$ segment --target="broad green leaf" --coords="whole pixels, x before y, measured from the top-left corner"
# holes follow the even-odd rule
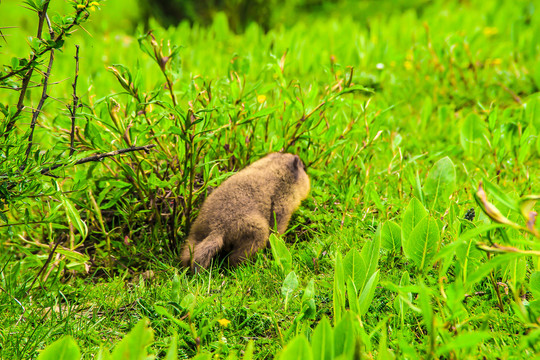
[[[345,281],[350,278],[353,282],[357,290],[361,290],[365,281],[367,270],[367,265],[361,255],[356,249],[352,248],[347,254],[343,260],[343,267],[344,271]],[[364,248],[367,246],[367,242],[364,246]]]
[[[289,273],[292,268],[292,257],[283,240],[279,237],[274,234],[271,234],[269,239],[274,260],[281,272],[282,276]]]
[[[381,239],[380,232],[378,237],[377,233],[371,241],[367,241],[363,247],[361,252],[361,256],[363,261],[366,266],[366,272],[364,277],[360,288],[356,288],[360,291],[364,288],[366,283],[373,273],[377,270],[379,257],[380,253]]]
[[[254,348],[254,344],[253,340],[250,340],[247,345],[243,355],[242,360],[250,360],[253,358]]]
[[[471,156],[472,155],[480,157],[483,150],[482,146],[485,143],[484,136],[486,133],[486,126],[483,120],[476,113],[472,112],[466,117],[461,127],[460,136],[460,140],[461,144],[467,155]]]
[[[422,271],[430,265],[432,259],[435,255],[439,244],[440,235],[439,228],[436,221],[427,216],[416,226],[410,236],[407,246],[406,257],[413,261],[413,262],[420,271]]]
[[[147,348],[152,344],[154,336],[152,330],[149,326],[149,319],[143,318],[133,328],[115,347],[111,357],[114,360],[136,360],[138,359],[143,360],[147,359],[148,352]]]
[[[278,359],[283,360],[293,360],[302,359],[309,360],[313,359],[312,351],[308,341],[305,336],[302,334],[297,336],[289,343],[286,346],[283,350]]]
[[[74,339],[70,336],[63,336],[58,340],[54,342],[48,346],[42,351],[38,357],[38,360],[80,360],[81,356],[79,347]]]
[[[402,234],[402,245],[405,255],[409,257],[408,253],[409,247],[408,245],[409,241],[409,235],[418,224],[421,220],[427,216],[427,212],[423,206],[418,199],[412,198],[407,207],[404,214],[401,226]]]
[[[382,245],[384,248],[393,252],[399,252],[401,248],[401,238],[402,234],[401,231],[401,227],[393,221],[388,221],[383,224],[382,229]]]
[[[529,284],[529,288],[531,292],[536,299],[540,299],[540,271],[536,271],[530,275]]]
[[[406,311],[405,304],[405,300],[408,303],[412,303],[412,293],[408,292],[404,294],[399,294],[394,301],[394,309],[397,311],[402,327],[404,326],[405,313]],[[399,285],[401,287],[405,287],[410,285],[410,279],[408,271],[404,271],[401,277]]]
[[[196,296],[191,293],[187,293],[182,299],[180,303],[180,306],[184,309],[191,309],[195,307],[196,305]]]
[[[354,283],[351,278],[347,278],[346,284],[347,286],[347,296],[350,310],[355,313],[359,313],[359,306],[357,296],[357,290]]]
[[[170,345],[167,351],[167,353],[164,359],[167,360],[177,360],[177,350],[178,336],[175,331],[171,339]]]
[[[340,321],[345,307],[345,278],[341,253],[338,252],[336,255],[335,264],[334,276],[333,297],[334,319],[334,325]]]
[[[334,332],[327,318],[324,316],[316,327],[313,333],[311,341],[313,353],[313,360],[334,360]]]
[[[354,350],[354,345],[355,333],[354,328],[353,317],[351,312],[348,311],[343,314],[341,321],[335,325],[334,332],[334,356],[337,357],[343,354],[351,354]]]
[[[449,157],[444,157],[435,163],[429,172],[424,187],[424,193],[426,197],[426,200],[430,207],[432,209],[440,211],[445,209],[448,205],[450,195],[455,191],[456,185],[456,171],[453,163]]]
[[[358,298],[358,313],[362,316],[366,314],[373,299],[375,290],[377,286],[379,278],[379,271],[376,271],[370,278],[362,292]]]

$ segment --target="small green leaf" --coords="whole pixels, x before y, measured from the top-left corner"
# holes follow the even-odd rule
[[[78,230],[84,240],[88,236],[88,229],[85,222],[81,219],[80,214],[75,208],[71,202],[63,193],[59,192],[60,199],[68,217],[68,218],[73,225]]]
[[[334,276],[333,297],[334,319],[334,325],[340,321],[345,307],[345,276],[343,262],[341,254],[339,251],[336,255],[335,264]]]
[[[302,296],[302,308],[303,314],[302,319],[314,319],[316,314],[315,294],[314,285],[314,281],[313,279],[308,282],[308,284],[306,287]]]
[[[294,271],[291,271],[286,277],[281,288],[281,293],[285,298],[285,309],[287,309],[287,307],[288,301],[293,292],[295,291],[298,286],[298,280],[297,276]]]
[[[540,299],[540,271],[536,271],[530,275],[529,283],[529,287],[531,292],[536,299]]]
[[[431,116],[433,107],[432,102],[432,98],[428,96],[427,96],[424,101],[421,111],[421,120],[424,125],[427,125]]]
[[[347,296],[350,310],[355,313],[359,313],[359,306],[357,297],[357,293],[358,291],[355,286],[354,283],[351,278],[347,278],[346,284],[347,288]]]
[[[492,337],[492,335],[485,331],[479,331],[475,332],[470,332],[462,333],[453,338],[448,342],[439,348],[437,351],[438,357],[448,353],[452,352],[456,353],[459,349],[469,349],[475,346]]]
[[[460,136],[460,140],[461,144],[467,155],[479,157],[482,152],[482,146],[485,142],[484,137],[486,133],[486,128],[485,124],[481,118],[476,113],[472,112],[466,118],[461,127]]]

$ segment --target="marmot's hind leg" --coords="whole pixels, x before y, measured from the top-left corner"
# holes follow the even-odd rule
[[[219,252],[223,246],[223,239],[222,235],[216,233],[212,233],[200,242],[196,242],[195,240],[188,239],[188,242],[183,250],[181,258],[183,266],[189,266],[194,273],[197,267],[208,268],[212,260]]]
[[[239,238],[228,258],[229,266],[233,267],[254,255],[258,250],[265,248],[269,237],[269,232],[268,221],[261,216],[251,216],[245,219],[243,233],[238,234]]]

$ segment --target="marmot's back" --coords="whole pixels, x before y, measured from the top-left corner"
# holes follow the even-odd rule
[[[284,232],[292,214],[309,193],[310,187],[309,179],[305,171],[305,167],[299,157],[291,154],[273,153],[259,160],[232,176],[211,193],[204,203],[196,220],[193,224],[182,254],[182,265],[187,266],[198,266],[207,267],[213,258],[222,248],[231,252],[229,263],[233,266],[266,245],[271,226],[277,225],[278,231]]]

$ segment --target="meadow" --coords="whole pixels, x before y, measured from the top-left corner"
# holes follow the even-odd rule
[[[420,359],[533,358],[540,355],[540,226],[536,221],[540,194],[540,4],[536,1],[380,1],[335,1],[311,11],[301,11],[291,2],[273,12],[274,25],[267,31],[254,22],[238,33],[232,30],[226,14],[216,11],[209,26],[186,22],[165,28],[150,19],[150,32],[137,23],[139,1],[4,0],[0,4],[0,317],[0,359],[238,359]],[[233,270],[218,263],[194,276],[179,266],[179,251],[207,193],[237,171],[274,150],[299,154],[311,179],[311,193],[291,219],[287,233],[270,235],[271,247]]]

